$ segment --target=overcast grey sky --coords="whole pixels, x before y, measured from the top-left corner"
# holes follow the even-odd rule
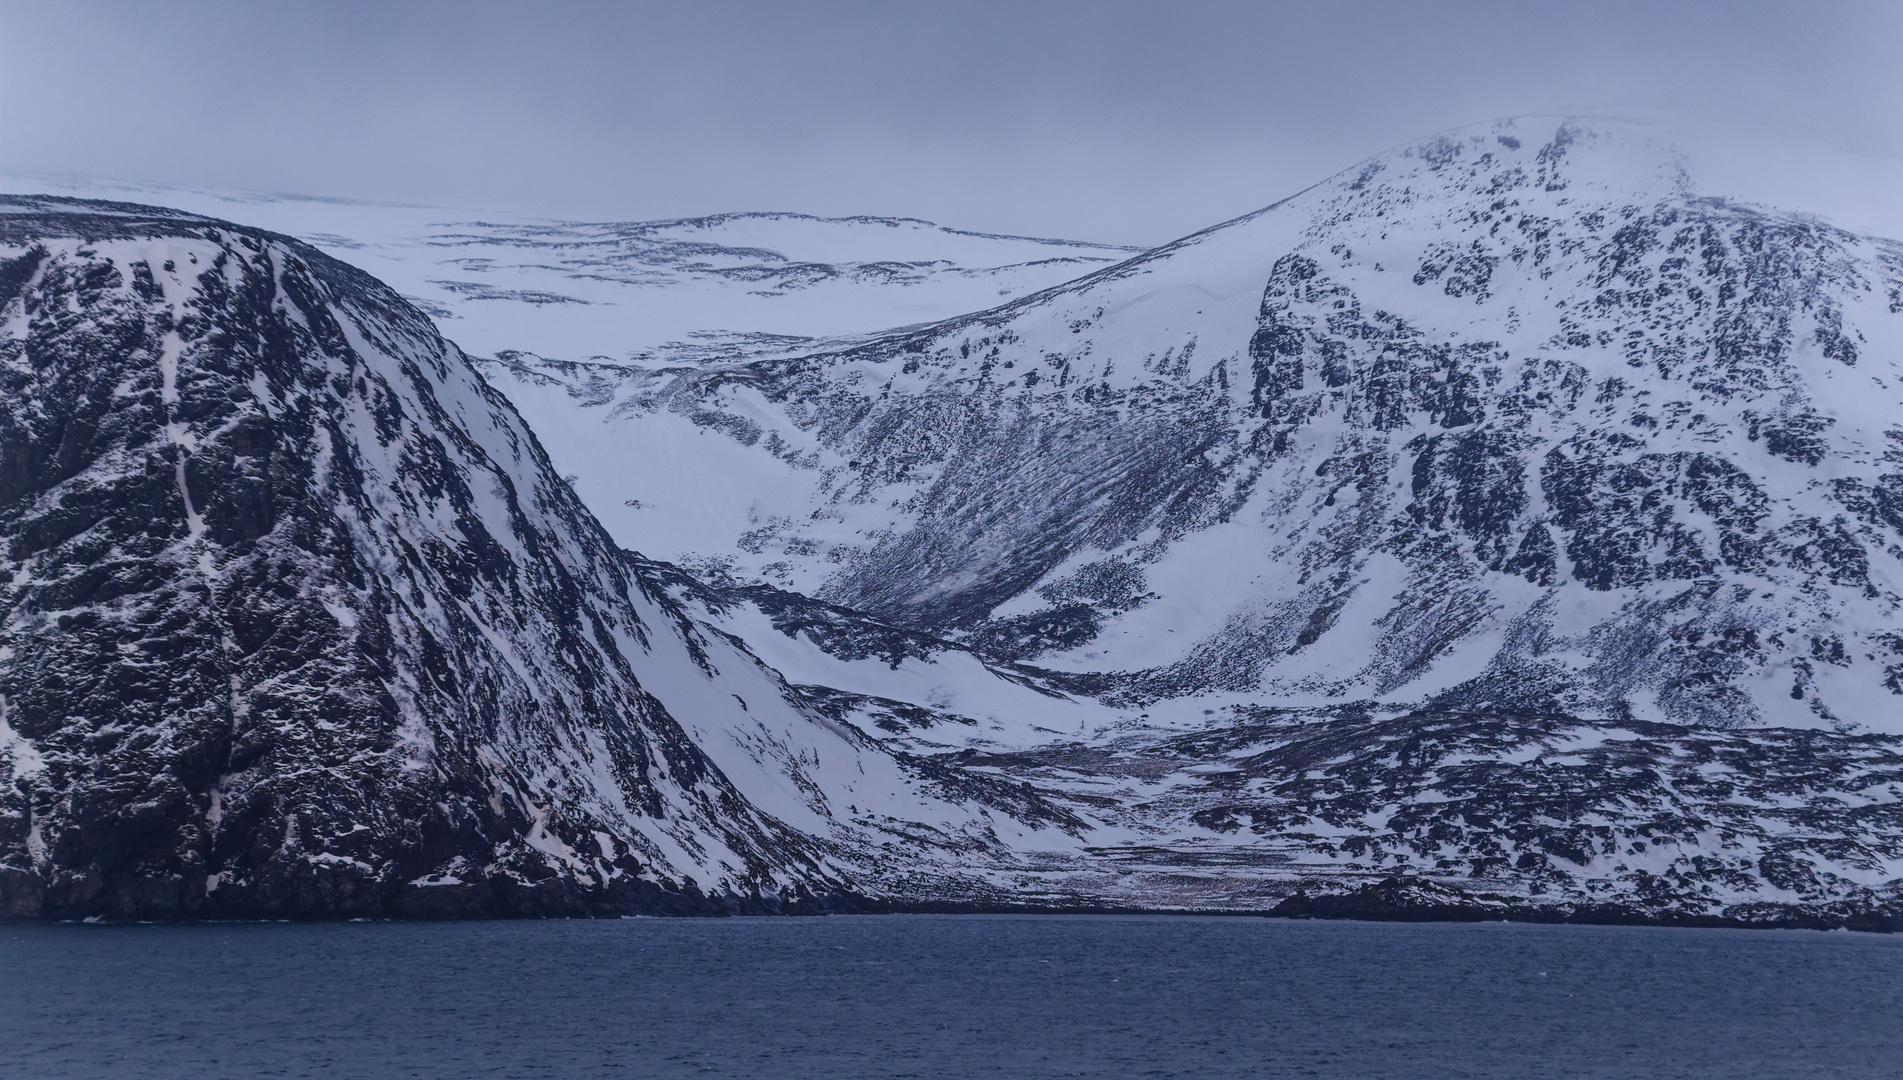
[[[671,3],[293,0],[0,0],[0,169],[508,209],[579,217],[638,218],[749,209],[915,215],[970,228],[1152,244],[1263,205],[1396,143],[1463,123],[1525,112],[1659,109],[1704,138],[1722,188],[1827,214],[1854,227],[1903,233],[1903,2],[1651,3],[990,2]]]

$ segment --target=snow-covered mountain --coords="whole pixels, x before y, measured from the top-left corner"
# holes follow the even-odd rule
[[[863,906],[1125,908],[1903,927],[1903,430],[1903,249],[1804,218],[1702,196],[1679,158],[1640,127],[1550,118],[1486,124],[1391,152],[1259,213],[977,313],[819,345],[728,336],[704,348],[570,348],[528,337],[471,361],[394,292],[290,239],[173,212],[18,198],[5,211],[3,476],[7,572],[0,884],[14,913],[131,915],[554,912]],[[508,287],[553,293],[574,267],[545,259]],[[655,288],[687,295],[714,280],[699,271]]]
[[[1557,709],[1577,715],[1728,726],[1781,725],[1903,732],[1903,248],[1803,217],[1702,196],[1676,154],[1639,127],[1524,118],[1455,132],[1377,158],[1273,207],[1005,306],[837,350],[721,366],[577,366],[510,357],[485,369],[522,409],[616,537],[647,552],[781,585],[1087,679],[1107,699],[1138,705],[1190,694],[1318,708],[1345,701]]]
[[[28,197],[0,201],[0,534],[7,540],[0,572],[0,916],[137,918],[538,913],[801,908],[852,894],[867,853],[901,841],[925,859],[938,845],[981,854],[1065,818],[1019,788],[889,752],[832,718],[849,696],[791,689],[738,642],[694,622],[649,567],[620,552],[557,475],[522,420],[414,308],[366,275],[285,237],[155,208]],[[827,800],[862,789],[863,817],[836,815]],[[822,762],[860,787],[815,782]]]
[[[714,359],[765,350],[814,349],[818,342],[952,317],[1069,280],[1134,254],[1138,249],[1082,242],[1015,237],[948,228],[917,219],[867,216],[828,218],[792,213],[736,213],[653,221],[575,222],[508,213],[117,182],[97,179],[0,174],[0,192],[54,194],[170,207],[289,234],[374,275],[432,316],[459,346],[478,356],[525,352],[560,360]]]

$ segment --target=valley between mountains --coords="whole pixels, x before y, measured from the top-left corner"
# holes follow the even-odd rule
[[[1888,928],[1903,926],[1903,245],[1700,190],[1694,168],[1648,127],[1615,121],[1533,116],[1452,131],[1376,157],[1268,208],[1153,250],[962,232],[908,219],[742,214],[664,222],[572,223],[216,193],[86,186],[0,196],[0,911],[11,919],[404,918],[865,910],[1139,910]]]

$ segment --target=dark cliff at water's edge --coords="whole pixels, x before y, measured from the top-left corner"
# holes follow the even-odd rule
[[[819,910],[847,891],[808,839],[749,805],[645,684],[695,662],[676,613],[647,595],[513,412],[413,308],[369,277],[287,238],[150,208],[18,198],[0,208],[0,812],[0,918],[113,919],[420,917]],[[697,881],[682,851],[726,872]]]

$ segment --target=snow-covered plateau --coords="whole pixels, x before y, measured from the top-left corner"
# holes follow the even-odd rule
[[[0,613],[0,912],[19,918],[324,917],[873,909],[1129,909],[1883,927],[1903,926],[1903,246],[1701,192],[1687,162],[1640,124],[1524,117],[1447,133],[1380,156],[1266,209],[1148,252],[960,232],[910,220],[755,214],[608,226],[168,190],[183,210],[46,195],[0,196]],[[68,194],[159,199],[160,193],[71,184]]]

